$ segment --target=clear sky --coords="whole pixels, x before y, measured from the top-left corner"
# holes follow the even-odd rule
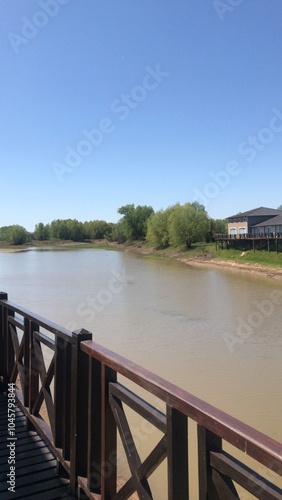
[[[75,218],[81,221],[99,219],[115,222],[120,217],[116,209],[130,203],[152,205],[155,211],[178,202],[183,203],[196,200],[204,204],[211,218],[224,218],[238,212],[262,206],[277,208],[282,202],[281,178],[282,140],[282,5],[281,0],[177,0],[119,0],[26,0],[14,1],[0,0],[0,45],[1,67],[0,90],[1,116],[0,125],[1,203],[0,226],[19,223],[32,232],[37,222],[47,223],[57,218]]]

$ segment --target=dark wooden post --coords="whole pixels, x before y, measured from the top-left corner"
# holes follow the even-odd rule
[[[0,336],[0,375],[3,379],[3,383],[6,373],[6,364],[5,355],[6,351],[5,347],[6,337],[6,327],[5,316],[4,312],[5,310],[4,306],[0,305],[0,329],[1,327]],[[8,300],[8,295],[4,292],[0,292],[0,300]],[[3,390],[3,385],[2,388]]]
[[[63,415],[64,411],[63,407],[65,403],[64,386],[64,372],[65,368],[64,361],[64,355],[63,351],[64,347],[64,342],[62,338],[57,335],[55,337],[55,356],[54,379],[54,411],[55,415],[54,432],[54,443],[57,448],[63,448]]]
[[[101,495],[104,500],[110,500],[116,492],[117,478],[117,431],[115,419],[109,402],[109,383],[117,381],[117,373],[102,363],[102,415],[101,430],[102,436],[101,459]]]
[[[29,350],[29,398],[28,396],[29,402],[29,412],[32,416],[33,412],[33,407],[35,403],[38,394],[39,388],[39,374],[37,365],[36,356],[34,345],[34,335],[33,335],[35,331],[39,331],[39,326],[35,323],[30,320],[28,322],[28,328]],[[34,427],[29,419],[27,419],[26,424],[27,430],[34,430]]]
[[[6,339],[6,379],[8,382],[11,380],[11,376],[13,371],[13,369],[15,362],[15,354],[13,342],[9,324],[9,317],[14,317],[15,314],[14,311],[9,309],[5,308],[4,316],[4,320],[6,325],[5,327]]]
[[[24,318],[24,373],[24,381],[23,394],[24,406],[28,408],[29,406],[29,390],[30,380],[29,376],[30,376],[29,372],[30,362],[30,338],[29,320],[26,318]]]
[[[199,487],[199,500],[221,500],[216,490],[212,480],[212,473],[210,465],[210,451],[220,451],[222,448],[222,440],[202,426],[198,425],[197,427],[198,433],[198,447]]]
[[[72,388],[71,375],[71,361],[72,349],[71,338],[68,340],[60,336],[59,331],[55,337],[55,351],[54,355],[55,359],[54,374],[54,443],[56,447],[62,449],[62,455],[65,460],[70,460],[71,425],[71,392]],[[62,477],[66,476],[66,472],[60,461],[57,461],[57,474]]]
[[[88,376],[89,362],[88,356],[80,350],[80,342],[92,339],[92,334],[83,329],[73,332],[72,337],[72,355],[71,378],[72,389],[71,400],[71,427],[70,450],[70,492],[74,497],[76,493],[76,488],[77,476],[87,477],[87,452],[88,438],[87,434],[88,424],[88,384],[89,380]]]
[[[218,452],[222,450],[222,439],[216,435],[200,425],[197,426],[198,432],[198,454],[199,476],[199,500],[221,500],[222,498],[239,499],[235,488],[231,479],[227,477],[222,477],[217,471],[213,470],[210,464],[210,452],[214,450]],[[222,493],[223,489],[225,491],[224,496]],[[226,491],[228,491],[228,496],[226,496]]]
[[[167,436],[168,442],[167,453],[168,475],[168,500],[183,499],[189,499],[188,470],[188,421],[187,417],[175,409],[168,405],[167,406]]]
[[[101,493],[101,363],[91,357],[89,359],[90,366],[89,367],[89,395],[88,402],[89,400],[88,417],[88,435],[89,439],[88,454],[87,486],[91,492]]]
[[[71,380],[71,362],[72,346],[71,342],[63,338],[57,333],[55,341],[55,354],[54,389],[55,428],[54,437],[55,446],[63,449],[63,455],[66,460],[70,460],[70,446],[71,398],[72,387]]]
[[[70,460],[70,450],[71,428],[71,404],[72,406],[71,397],[72,390],[71,375],[71,364],[72,348],[71,343],[67,342],[64,347],[64,363],[65,367],[64,376],[64,397],[65,399],[63,407],[63,455],[66,460]]]

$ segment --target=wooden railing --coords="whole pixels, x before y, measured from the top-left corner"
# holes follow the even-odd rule
[[[7,294],[0,292],[0,374],[4,388],[10,383],[16,383],[16,398],[27,418],[27,428],[37,430],[43,437],[55,455],[58,461],[58,470],[61,474],[70,476],[71,491],[74,495],[76,488],[76,479],[78,474],[84,471],[83,465],[86,460],[87,438],[85,431],[87,424],[87,411],[81,413],[81,408],[88,395],[85,380],[88,381],[88,360],[81,361],[80,341],[92,339],[92,334],[84,330],[72,332],[53,323],[7,300]]]
[[[172,500],[189,499],[189,482],[188,445],[190,438],[188,423],[190,419],[197,423],[198,487],[196,497],[202,500],[249,498],[238,492],[238,485],[258,499],[282,499],[281,479],[282,475],[282,445],[263,434],[145,369],[93,342],[90,333],[84,330],[72,333],[8,301],[6,294],[0,294],[1,345],[0,372],[4,385],[10,382],[16,382],[18,400],[27,416],[29,426],[36,428],[45,438],[56,455],[61,473],[69,474],[71,494],[77,495],[77,485],[81,497],[106,500],[120,500],[129,498],[136,490],[140,499],[153,499],[148,479],[163,461],[167,459],[167,499]],[[160,439],[146,458],[142,461],[139,455],[126,408],[130,409],[152,425],[161,433]],[[119,433],[128,463],[131,476],[117,492],[117,433]],[[43,353],[43,345],[54,353],[47,368]],[[164,405],[163,411],[149,402],[152,397]],[[142,397],[132,390],[132,383],[142,388]],[[246,465],[245,455],[251,457],[256,465],[251,467]],[[45,401],[48,418],[43,418],[40,414]],[[275,474],[277,481],[269,480],[269,471]]]
[[[236,240],[247,239],[281,239],[282,237],[282,233],[278,233],[272,232],[270,233],[252,233],[232,234],[215,234],[214,236],[215,240],[228,239]]]

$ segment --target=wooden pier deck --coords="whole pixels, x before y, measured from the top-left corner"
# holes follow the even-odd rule
[[[259,250],[276,251],[276,253],[282,252],[282,233],[258,234],[247,233],[245,234],[236,235],[224,234],[216,234],[215,237],[216,248],[219,246],[223,251],[224,247],[227,250],[231,248],[247,250],[252,250],[254,251]]]
[[[10,472],[10,466],[8,462],[10,454],[8,443],[12,442],[9,437],[8,430],[8,400],[6,395],[0,394],[0,496],[1,500],[19,499],[36,499],[41,498],[45,500],[66,499],[72,499],[73,497],[69,495],[69,480],[58,477],[56,470],[57,466],[57,461],[43,439],[34,431],[26,431],[26,418],[18,406],[15,409],[15,450],[16,448],[15,471],[16,483],[15,492],[9,490],[10,485],[6,481],[10,478],[6,475]]]

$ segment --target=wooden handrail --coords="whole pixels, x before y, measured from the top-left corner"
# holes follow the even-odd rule
[[[146,369],[100,345],[92,341],[86,341],[81,343],[81,347],[82,351],[138,385],[207,429],[266,466],[271,462],[273,471],[282,476],[282,444],[276,441],[226,413],[162,378]]]
[[[72,332],[66,328],[62,327],[55,323],[46,319],[43,317],[34,313],[27,309],[7,300],[0,300],[0,304],[9,309],[10,309],[16,313],[19,314],[27,319],[32,321],[43,328],[47,329],[51,333],[55,334],[59,333],[66,338],[70,340],[72,336]]]

